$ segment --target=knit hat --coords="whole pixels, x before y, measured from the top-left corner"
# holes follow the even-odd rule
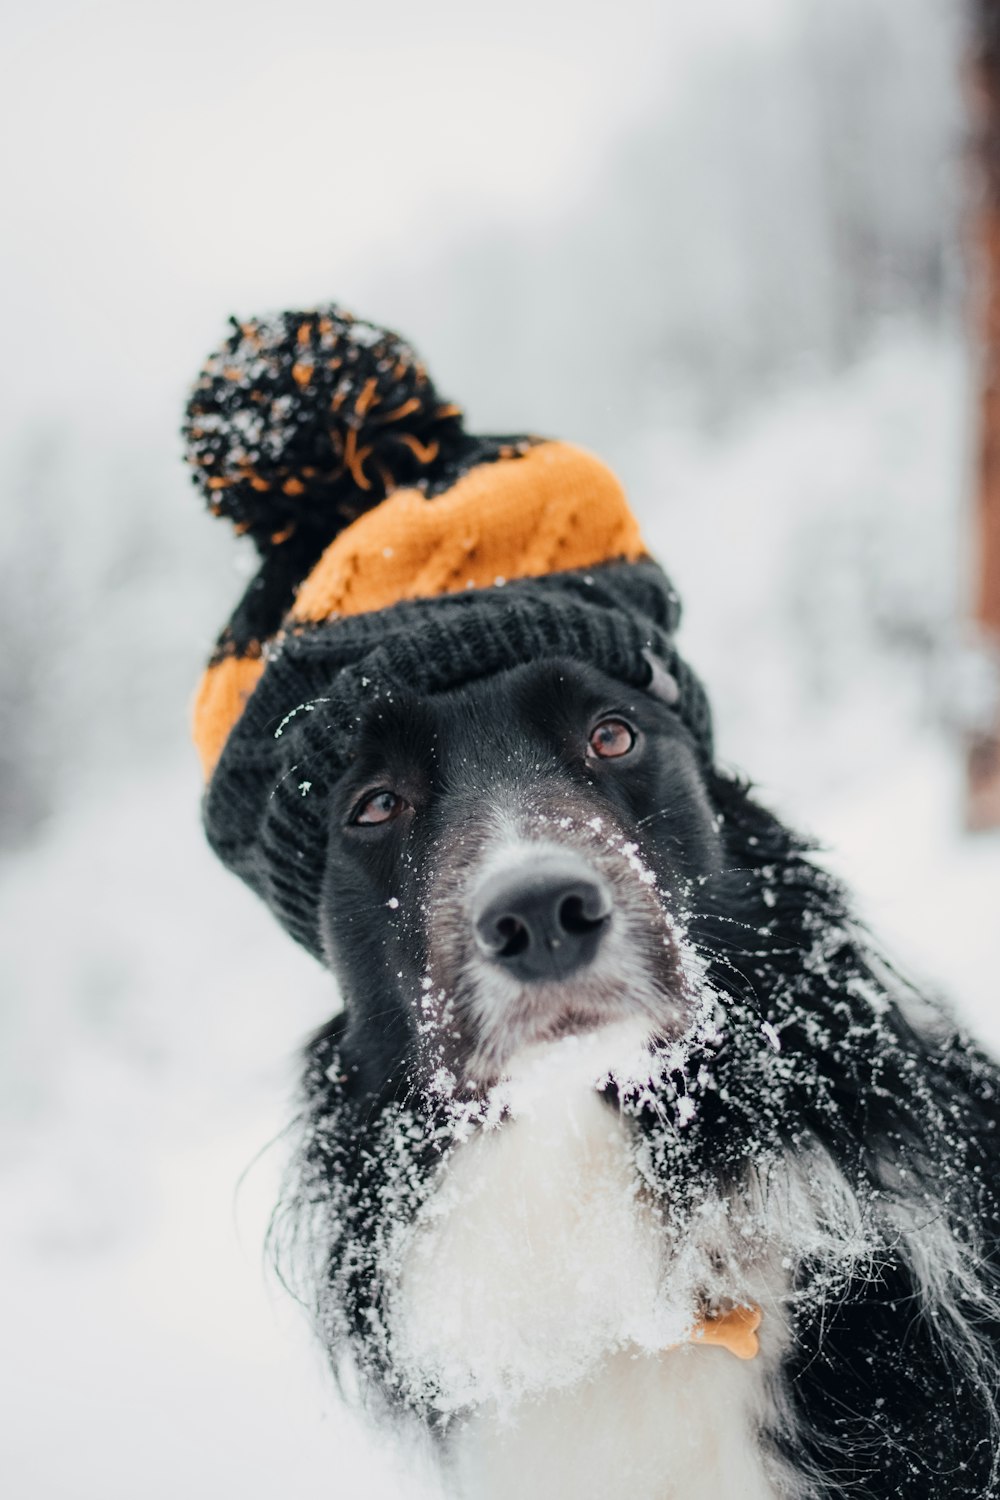
[[[569,444],[532,437],[481,437],[466,432],[460,408],[440,397],[413,350],[396,335],[331,306],[240,323],[204,367],[189,401],[184,428],[188,460],[213,514],[225,516],[256,543],[261,564],[218,642],[195,698],[194,735],[206,778],[204,816],[209,841],[222,860],[264,898],[293,937],[321,957],[317,918],[326,847],[325,793],[350,762],[357,727],[367,703],[403,690],[428,695],[546,656],[575,657],[639,689],[658,671],[703,756],[711,758],[711,724],[704,691],[673,645],[681,607],[669,581],[648,555],[618,479],[595,456]]]

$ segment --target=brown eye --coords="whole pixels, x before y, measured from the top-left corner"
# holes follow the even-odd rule
[[[397,817],[406,805],[404,799],[388,789],[380,789],[365,798],[356,808],[350,820],[352,824],[369,826],[387,823]]]
[[[620,719],[608,718],[598,723],[591,733],[589,744],[589,754],[599,758],[619,758],[628,754],[635,747],[636,735],[629,725]]]

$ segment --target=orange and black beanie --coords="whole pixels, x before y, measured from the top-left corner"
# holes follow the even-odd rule
[[[461,409],[441,398],[413,350],[396,335],[331,307],[234,324],[224,347],[210,357],[190,398],[184,427],[189,463],[213,513],[227,518],[257,544],[261,564],[215,648],[195,699],[194,735],[206,778],[205,819],[209,840],[223,861],[261,895],[295,938],[318,956],[317,907],[326,847],[324,794],[350,762],[356,729],[366,705],[399,690],[429,695],[549,655],[581,659],[636,687],[647,687],[659,661],[676,684],[674,707],[706,758],[711,758],[711,724],[705,693],[672,643],[681,608],[668,579],[647,553],[619,481],[595,456],[568,444],[531,437],[478,437],[464,430]]]

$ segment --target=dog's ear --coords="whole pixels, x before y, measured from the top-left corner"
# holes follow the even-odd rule
[[[677,679],[651,650],[647,649],[642,653],[650,668],[650,677],[645,690],[654,698],[671,708],[676,707],[680,699],[680,689]]]

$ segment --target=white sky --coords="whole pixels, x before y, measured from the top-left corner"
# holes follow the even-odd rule
[[[418,244],[424,254],[515,218],[541,225],[590,188],[604,154],[630,121],[650,109],[719,30],[752,45],[788,13],[790,0],[511,0],[487,8],[466,0],[200,0],[152,5],[136,0],[37,0],[5,23],[5,77],[0,88],[0,171],[6,223],[0,316],[6,339],[1,388],[8,425],[74,413],[101,427],[129,414],[156,427],[218,334],[225,315],[336,297],[350,304],[356,285],[370,294],[373,265],[400,265]]]

